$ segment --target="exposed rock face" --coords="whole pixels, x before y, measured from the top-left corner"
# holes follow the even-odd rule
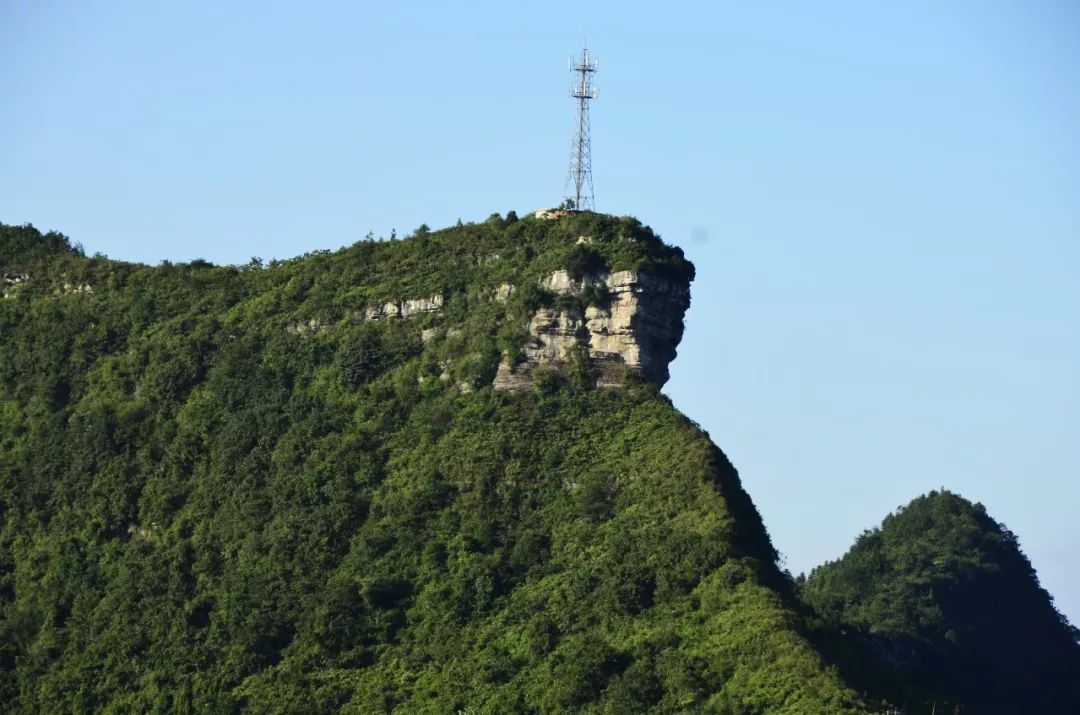
[[[599,387],[619,387],[628,371],[658,385],[663,385],[669,377],[668,365],[674,358],[683,330],[682,320],[689,303],[689,285],[653,274],[636,271],[605,273],[575,279],[565,270],[559,270],[539,280],[539,287],[557,298],[555,307],[541,307],[530,317],[526,327],[529,337],[514,362],[506,355],[499,366],[493,384],[498,391],[532,388],[536,368],[546,366],[561,371],[570,364],[586,359]],[[369,307],[354,317],[364,320],[392,319],[440,312],[446,303],[442,293],[423,298],[393,301]],[[327,328],[319,317],[287,324],[286,331],[302,336],[316,333]],[[427,327],[420,332],[421,341],[426,344],[440,336],[453,337],[461,331],[456,327]],[[513,284],[505,283],[496,287],[489,297],[496,302],[506,303],[517,291]],[[557,300],[562,295],[579,300]]]
[[[367,320],[378,320],[388,318],[403,318],[408,316],[442,311],[445,299],[441,293],[426,298],[410,299],[373,306],[366,309],[362,312],[349,316],[356,319]],[[301,320],[286,326],[286,332],[301,335],[319,332],[327,327],[319,317],[313,317],[307,320]],[[436,334],[433,330],[423,330],[422,340],[426,342]],[[88,291],[93,289],[87,286]]]
[[[30,279],[29,274],[9,274],[0,275],[0,297],[6,298],[15,294],[15,289]]]
[[[308,333],[314,333],[323,329],[323,322],[318,318],[312,318],[307,321],[299,321],[286,326],[286,331],[290,333],[302,335]]]
[[[441,294],[435,294],[430,297],[406,300],[396,303],[392,302],[367,308],[364,313],[365,319],[374,320],[391,317],[407,317],[411,315],[438,311],[442,309],[445,297]]]
[[[689,303],[689,286],[656,275],[634,271],[623,271],[575,280],[563,269],[541,280],[541,287],[557,295],[582,296],[588,291],[594,296],[606,292],[607,300],[601,305],[542,308],[533,313],[528,325],[529,339],[522,351],[522,359],[514,366],[505,357],[498,370],[494,383],[495,389],[510,390],[532,387],[532,372],[541,365],[555,366],[572,360],[576,352],[585,351],[597,374],[597,387],[620,386],[626,370],[636,372],[651,382],[662,386],[669,378],[668,365],[674,358],[683,330],[682,320]]]
[[[499,302],[505,302],[516,292],[516,288],[513,284],[505,283],[498,286],[495,290],[494,295],[494,299]]]

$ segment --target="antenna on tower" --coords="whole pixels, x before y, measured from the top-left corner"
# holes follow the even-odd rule
[[[570,88],[570,96],[577,101],[577,126],[571,150],[569,171],[564,189],[565,200],[564,205],[572,210],[594,210],[593,182],[592,177],[589,108],[589,101],[596,98],[599,93],[599,88],[591,82],[591,77],[598,69],[598,62],[590,56],[586,46],[579,58],[570,57],[570,71],[578,74]]]

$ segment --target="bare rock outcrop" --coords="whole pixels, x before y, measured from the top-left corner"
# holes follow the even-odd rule
[[[498,369],[493,386],[499,391],[531,387],[535,369],[543,365],[557,367],[570,361],[576,353],[586,352],[595,374],[597,387],[621,386],[625,372],[633,372],[658,385],[663,385],[669,377],[668,366],[674,358],[683,330],[683,317],[689,304],[689,285],[657,275],[638,271],[621,271],[574,279],[567,271],[559,270],[541,280],[540,287],[556,295],[606,297],[598,305],[540,308],[531,317],[527,326],[529,337],[515,365],[505,356]]]
[[[14,295],[18,287],[30,280],[29,274],[17,274],[7,273],[0,276],[0,297],[6,298]]]
[[[376,320],[385,318],[402,317],[425,313],[436,312],[442,309],[444,304],[444,297],[440,292],[426,298],[410,299],[398,302],[391,302],[367,308],[364,312],[364,318],[368,320]]]
[[[75,284],[66,282],[62,286],[62,292],[66,294],[92,294],[94,289],[92,285],[84,283],[79,283]]]

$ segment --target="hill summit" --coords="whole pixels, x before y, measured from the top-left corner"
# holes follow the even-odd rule
[[[1080,705],[1080,648],[1077,644],[1078,633],[1056,609],[1012,533],[989,516],[984,507],[943,489],[922,496],[885,518],[880,527],[862,534],[847,554],[814,570],[802,589],[807,600],[831,626],[842,629],[857,642],[852,680],[899,703],[920,704],[934,709],[984,713],[1070,712]]]

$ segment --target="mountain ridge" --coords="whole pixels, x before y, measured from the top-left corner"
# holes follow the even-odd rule
[[[1072,707],[1076,632],[1056,611],[1012,535],[977,506],[946,492],[919,498],[858,540],[850,553],[796,581],[781,571],[764,523],[725,454],[659,391],[680,339],[694,266],[637,219],[585,213],[519,219],[513,213],[437,231],[422,226],[409,238],[361,242],[284,261],[219,267],[200,260],[152,267],[91,256],[60,234],[0,224],[0,582],[0,698],[12,712],[613,712],[819,713],[928,712],[949,705],[971,713]],[[965,609],[948,608],[948,593],[964,594]],[[1003,609],[985,594],[1003,594],[1016,610]],[[979,676],[992,671],[999,682],[984,687]]]
[[[694,267],[634,219],[578,214],[553,220],[497,218],[394,241],[368,242],[266,266],[132,265],[62,251],[4,263],[4,272],[26,274],[0,306],[0,427],[0,498],[8,518],[0,531],[0,606],[5,614],[0,694],[17,711],[195,712],[566,711],[867,712],[813,649],[760,517],[724,455],[637,370],[623,371],[616,389],[598,389],[593,356],[581,349],[532,370],[530,384],[505,393],[492,387],[500,364],[544,338],[528,329],[539,310],[579,317],[611,300],[583,278],[629,271],[689,283]],[[560,269],[584,288],[557,295],[543,284]]]

